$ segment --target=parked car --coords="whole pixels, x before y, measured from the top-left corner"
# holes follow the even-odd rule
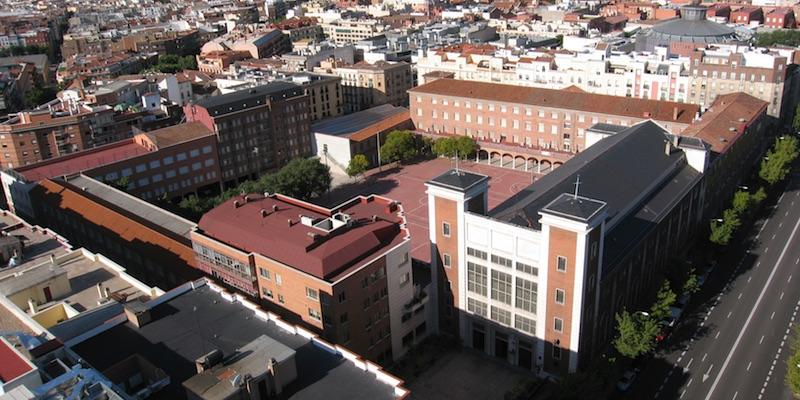
[[[639,371],[638,368],[635,368],[624,372],[622,376],[617,383],[617,389],[623,392],[627,391],[631,386],[635,379]]]

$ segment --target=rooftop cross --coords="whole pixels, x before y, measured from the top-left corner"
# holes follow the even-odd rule
[[[578,195],[579,186],[581,182],[580,179],[580,175],[577,175],[576,180],[574,184],[575,185],[575,189],[573,199],[577,199]]]

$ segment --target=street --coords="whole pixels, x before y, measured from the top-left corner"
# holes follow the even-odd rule
[[[784,382],[791,330],[800,307],[800,294],[795,283],[800,277],[800,195],[796,178],[787,184],[784,193],[765,218],[752,227],[753,233],[740,245],[731,245],[728,252],[722,256],[702,290],[694,295],[686,314],[664,348],[644,368],[627,397],[633,399],[786,399],[792,397]]]

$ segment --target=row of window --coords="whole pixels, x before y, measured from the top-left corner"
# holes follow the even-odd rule
[[[498,255],[493,254],[491,257],[491,262],[496,265],[505,267],[512,268],[515,263],[516,267],[516,270],[529,275],[538,276],[538,268],[521,262],[514,263],[512,260]],[[482,260],[488,260],[488,256],[487,252],[471,247],[467,247],[467,255]],[[566,268],[566,264],[564,264],[564,268]]]
[[[486,303],[473,298],[467,298],[467,307],[468,311],[474,314],[485,318],[488,317],[499,323],[507,326],[511,326],[511,312],[507,310],[496,307],[497,306],[488,307]],[[520,315],[514,315],[514,327],[517,329],[530,334],[535,335],[536,324],[536,320]],[[489,308],[491,311],[491,314],[487,316]]]

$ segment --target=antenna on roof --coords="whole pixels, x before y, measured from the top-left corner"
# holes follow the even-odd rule
[[[577,175],[575,183],[574,182],[575,187],[573,199],[577,199],[578,196],[579,186],[581,182],[580,179],[580,175]]]
[[[456,150],[455,153],[455,167],[456,175],[460,175],[459,166],[459,161],[458,150]]]

